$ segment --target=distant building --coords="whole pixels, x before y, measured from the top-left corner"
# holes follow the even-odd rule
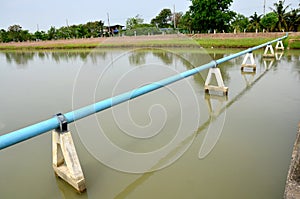
[[[116,25],[112,25],[108,27],[109,26],[105,26],[104,28],[104,32],[108,34],[115,34],[115,35],[119,33],[125,26],[117,24]]]

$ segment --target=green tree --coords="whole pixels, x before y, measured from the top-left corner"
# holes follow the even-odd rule
[[[166,28],[170,27],[172,18],[172,13],[170,9],[166,9],[166,8],[162,10],[161,11],[156,17],[151,20],[151,24],[158,26],[160,28]]]
[[[300,24],[300,18],[299,11],[300,13],[299,9],[293,9],[293,10],[288,13],[287,13],[286,17],[286,21],[288,28],[289,31],[296,31],[294,32],[298,31],[298,28]]]
[[[242,32],[248,27],[249,23],[249,22],[248,18],[241,14],[236,13],[231,22],[231,26],[233,30],[234,29],[238,32]]]
[[[20,25],[11,25],[13,26],[9,26],[8,31],[13,32],[21,32],[22,28]]]
[[[250,16],[250,20],[249,22],[248,29],[251,31],[255,31],[260,29],[260,23],[262,15],[258,15],[255,11],[254,15]]]
[[[28,30],[22,30],[22,27],[19,25],[13,25],[9,27],[7,33],[8,31],[8,41],[16,41],[14,42],[22,41],[31,40],[31,35]]]
[[[234,12],[229,10],[229,8],[233,0],[221,0],[223,1],[217,0],[191,0],[192,4],[189,9],[191,16],[193,29],[202,32],[206,32],[209,30],[211,31],[216,29],[218,31],[228,31],[230,27],[230,22],[234,16]]]
[[[278,19],[277,15],[273,12],[269,13],[268,13],[264,16],[262,18],[260,22],[262,27],[268,31],[274,31],[275,29],[275,27],[278,21]]]
[[[55,27],[51,26],[51,28],[47,31],[48,39],[51,40],[58,39],[57,33],[57,29]]]
[[[83,25],[81,24],[77,26],[76,27],[77,38],[82,38],[86,37],[88,31],[86,27]],[[103,27],[101,32],[100,30],[102,36],[103,32]]]
[[[276,8],[269,8],[277,15],[278,19],[278,22],[276,24],[277,31],[282,31],[283,29],[287,30],[286,11],[289,7],[291,5],[284,6],[285,0],[279,0],[278,3],[274,3],[274,7]]]
[[[39,40],[43,40],[44,41],[48,39],[48,36],[46,32],[42,31],[36,31],[33,36],[34,36],[34,39]]]
[[[8,38],[8,33],[3,29],[1,29],[0,32],[0,42],[8,42],[9,41]]]
[[[191,33],[192,31],[192,20],[190,11],[187,11],[181,18],[179,21],[178,25],[178,29],[179,28],[185,33]]]
[[[69,28],[64,26],[60,28],[57,30],[57,37],[60,39],[65,39],[70,38],[70,35]]]
[[[130,30],[133,29],[137,28],[139,25],[143,24],[144,20],[144,18],[143,20],[139,14],[134,17],[130,18],[129,17],[126,21],[126,29]]]
[[[23,28],[19,25],[11,25],[13,26],[9,26],[7,33],[8,31],[8,41],[20,41],[20,33],[22,29]]]
[[[87,32],[86,36],[89,37],[98,37],[102,35],[103,33],[103,31],[104,23],[100,20],[101,21],[89,22],[85,25],[86,30],[87,28]]]

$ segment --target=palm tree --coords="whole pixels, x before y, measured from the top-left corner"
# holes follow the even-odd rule
[[[274,3],[274,7],[276,8],[269,8],[277,15],[278,19],[278,22],[276,24],[277,30],[280,31],[283,29],[287,29],[287,24],[286,17],[287,19],[286,10],[289,8],[290,4],[285,7],[284,6],[285,0],[281,0],[277,3]]]
[[[255,31],[259,30],[260,26],[260,23],[262,15],[259,15],[259,17],[255,11],[254,15],[253,15],[249,17],[250,19],[248,28],[253,31],[253,30],[257,30]]]
[[[286,18],[288,29],[290,31],[295,31],[295,32],[297,31],[300,24],[300,20],[299,9],[293,9],[291,12],[287,13],[287,18],[286,16],[287,20]]]

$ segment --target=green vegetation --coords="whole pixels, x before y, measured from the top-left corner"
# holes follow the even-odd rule
[[[33,46],[17,46],[13,45],[3,46],[0,45],[0,50],[43,50],[60,49],[79,49],[90,48],[94,48],[100,45],[99,44],[99,43],[83,43],[79,44],[44,44]]]
[[[208,38],[203,38],[201,39],[196,39],[199,45],[205,48],[212,48],[210,47],[219,48],[247,48],[259,45],[266,42],[270,41],[270,38],[248,38],[230,39],[226,38],[226,39],[213,38],[207,39]]]
[[[85,24],[74,25],[70,26],[64,26],[58,29],[51,27],[47,32],[43,31],[37,31],[33,34],[26,30],[22,30],[22,27],[19,25],[13,25],[9,27],[7,31],[3,29],[0,30],[0,42],[5,42],[3,43],[12,42],[35,41],[56,40],[60,39],[81,38],[87,38],[98,37],[103,36],[104,32],[104,23],[101,21],[96,21],[94,22],[89,22]]]
[[[40,43],[40,45],[0,45],[0,50],[36,50],[69,49],[76,49],[101,48],[121,48],[134,47],[132,48],[141,47],[197,47],[195,48],[201,47],[209,49],[210,48],[247,48],[259,45],[267,42],[276,38],[261,38],[257,37],[249,38],[210,38],[204,37],[206,38],[186,39],[172,39],[160,40],[154,40],[156,39],[136,41],[134,40],[122,42],[123,41],[108,43],[109,42],[101,43],[96,42],[92,43],[63,43],[54,44],[56,43]],[[284,46],[293,49],[300,49],[300,36],[290,36],[284,40]]]
[[[291,41],[289,45],[290,48],[293,49],[300,49],[300,40],[293,40],[295,41]]]
[[[163,9],[155,18],[151,20],[151,24],[157,27],[164,28],[169,28],[170,26],[170,22],[172,22],[172,11],[169,9]]]
[[[201,47],[194,40],[190,39],[170,39],[166,40],[146,40],[141,42],[139,41],[135,42],[133,41],[129,42],[105,43],[85,43],[75,44],[77,43],[71,44],[54,44],[48,43],[50,44],[41,43],[41,45],[20,45],[22,46],[14,45],[0,45],[0,50],[36,50],[67,49],[75,49],[94,48],[98,47],[101,48],[130,47]]]
[[[221,32],[223,31],[228,32],[230,27],[230,22],[232,18],[233,18],[235,14],[234,12],[229,10],[229,8],[233,0],[221,0],[223,1],[217,0],[190,0],[192,1],[192,5],[190,6],[190,10],[191,24],[193,29],[202,33],[212,32],[215,30]]]
[[[266,14],[261,20],[260,22],[260,26],[266,30],[267,31],[274,31],[276,27],[277,22],[278,24],[278,19],[277,15],[273,12]]]
[[[125,35],[127,36],[144,35],[149,35],[147,34],[155,35],[162,34],[160,30],[158,28],[154,27],[136,27],[136,28],[128,30],[126,30]]]

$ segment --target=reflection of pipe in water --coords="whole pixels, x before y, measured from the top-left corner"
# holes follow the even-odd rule
[[[219,114],[214,117],[209,117],[198,129],[195,133],[186,138],[187,139],[182,142],[187,142],[191,139],[198,135],[204,130],[209,127],[210,123],[215,121],[221,114],[223,114],[226,109],[230,107],[239,99],[253,87],[269,70],[266,70],[260,74],[250,85],[244,88],[240,93],[227,103],[224,107],[220,109]],[[151,173],[146,173],[144,174],[129,185],[116,196],[116,198],[123,198],[127,196],[150,177],[155,173],[153,172],[149,172]],[[201,146],[199,153],[199,157],[205,158],[203,156],[203,150],[201,151],[202,146],[204,143]],[[205,149],[206,154],[208,154],[212,151],[212,147],[210,151],[206,150]],[[181,149],[177,147],[177,148],[173,149],[176,150]],[[172,151],[172,153],[176,153],[176,151]],[[217,137],[215,134],[214,136],[210,136],[213,137]],[[163,158],[167,160],[169,158]],[[161,162],[157,163],[161,165]]]

